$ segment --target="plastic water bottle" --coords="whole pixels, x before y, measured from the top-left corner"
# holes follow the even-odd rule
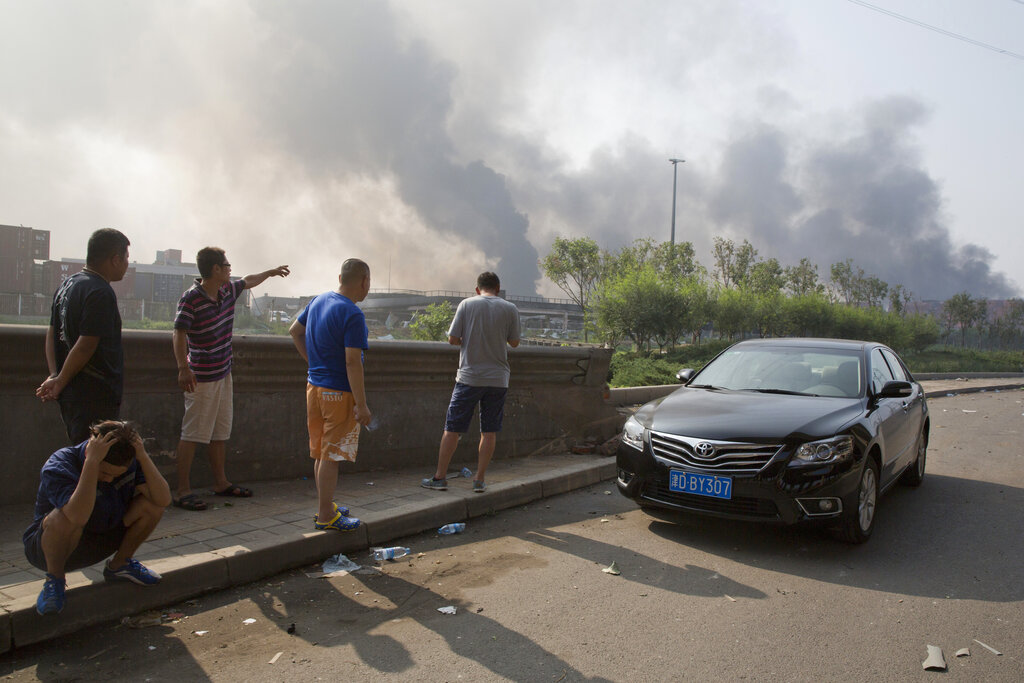
[[[456,534],[464,531],[466,527],[466,523],[451,523],[445,525],[438,529],[438,533],[444,535]]]
[[[463,467],[460,473],[463,478],[469,479],[471,478],[473,473],[472,472],[468,467]]]
[[[387,548],[375,548],[373,553],[375,561],[393,560],[407,555],[411,553],[411,549],[407,547],[391,547]]]

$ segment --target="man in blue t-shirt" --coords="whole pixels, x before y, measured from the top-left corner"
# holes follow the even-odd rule
[[[307,404],[307,422],[318,497],[318,510],[315,516],[315,529],[351,530],[358,527],[361,520],[348,516],[348,507],[339,507],[333,500],[341,461],[356,461],[360,426],[369,424],[372,416],[367,405],[363,371],[363,351],[368,348],[368,333],[364,314],[355,304],[365,299],[370,287],[370,271],[367,263],[351,257],[343,263],[337,290],[318,295],[296,318],[289,330],[298,351],[308,363]]]
[[[40,615],[57,614],[63,610],[65,602],[65,572],[90,566],[108,557],[103,573],[106,581],[128,581],[141,585],[153,585],[162,578],[133,558],[134,553],[156,527],[171,499],[169,487],[145,450],[141,436],[132,424],[110,420],[95,424],[89,439],[75,446],[63,448],[52,454],[42,468],[33,521],[23,535],[25,554],[32,565],[46,572],[46,579],[35,608]]]

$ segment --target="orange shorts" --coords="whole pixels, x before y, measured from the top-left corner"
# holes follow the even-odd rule
[[[307,407],[307,423],[309,435],[310,455],[313,459],[329,459],[333,461],[355,461],[358,447],[358,439],[361,425],[356,421],[354,395],[349,392],[315,386],[307,383],[306,399]]]

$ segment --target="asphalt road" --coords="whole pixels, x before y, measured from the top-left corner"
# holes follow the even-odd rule
[[[311,579],[312,567],[166,609],[165,624],[136,629],[114,623],[0,657],[0,674],[14,680],[238,681],[374,680],[397,674],[425,681],[727,680],[792,681],[1024,680],[1024,391],[943,397],[932,401],[933,430],[925,483],[919,489],[895,488],[881,500],[874,537],[864,546],[846,546],[815,530],[729,523],[694,517],[675,524],[652,519],[616,493],[611,482],[472,521],[466,533],[454,536],[420,535],[402,541],[414,550],[411,557],[378,566],[366,553],[351,558],[380,572]],[[922,671],[927,644],[941,646],[950,669],[946,674]],[[622,575],[601,572],[614,561]],[[436,611],[446,605],[457,608],[453,616]],[[971,656],[958,658],[953,653],[966,646]],[[1002,652],[998,657],[976,641]]]

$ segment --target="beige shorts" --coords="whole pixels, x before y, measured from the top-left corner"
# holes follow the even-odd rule
[[[360,424],[356,421],[354,395],[349,392],[319,387],[307,383],[307,422],[311,457],[318,460],[325,459],[354,462],[357,454]]]
[[[189,442],[207,444],[213,441],[227,441],[231,434],[233,417],[233,399],[232,376],[230,373],[224,377],[213,382],[197,382],[195,391],[184,393],[185,414],[182,423],[181,440]]]

